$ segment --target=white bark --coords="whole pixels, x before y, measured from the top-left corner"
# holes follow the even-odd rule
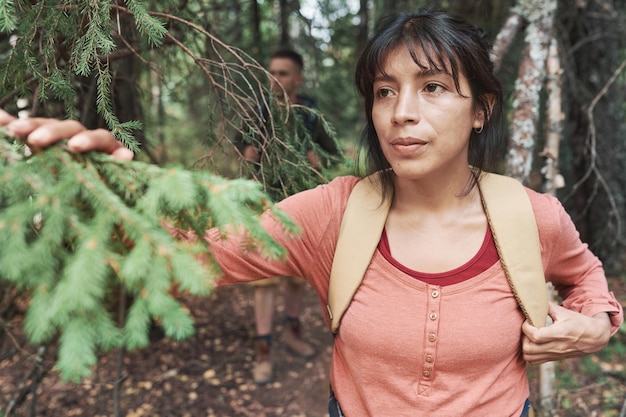
[[[503,58],[517,34],[521,29],[525,22],[523,17],[516,13],[512,13],[508,18],[496,37],[490,54],[490,58],[494,65],[495,72],[498,72],[501,66]]]
[[[540,15],[533,9],[529,16],[538,16],[538,20],[530,21],[526,31],[525,42],[526,43],[515,86],[513,109],[513,117],[511,131],[511,139],[507,159],[506,170],[509,175],[525,183],[529,180],[533,159],[533,152],[535,148],[535,139],[539,117],[540,95],[546,75],[546,63],[553,25],[553,14]]]
[[[562,137],[562,130],[564,115],[562,110],[561,77],[563,71],[560,65],[558,46],[557,41],[553,38],[550,44],[547,62],[547,78],[546,87],[548,92],[547,107],[546,142],[542,155],[545,159],[545,164],[542,169],[542,173],[545,180],[544,191],[555,196],[557,189],[562,188],[565,184],[562,176],[560,175],[558,167],[559,151],[560,142]]]
[[[540,94],[546,80],[549,95],[548,104],[546,146],[542,155],[546,157],[546,163],[542,171],[546,177],[547,191],[553,193],[562,183],[558,168],[558,152],[561,135],[563,114],[561,109],[560,68],[557,45],[553,35],[553,20],[557,4],[557,0],[521,0],[512,10],[513,14],[523,18],[528,24],[525,37],[525,46],[515,85],[511,139],[506,164],[506,173],[527,184],[530,177],[535,147],[535,139],[539,118]],[[553,361],[539,366],[539,390],[540,400],[538,414],[545,417],[553,415],[554,407],[554,398],[553,385],[555,374]],[[512,41],[511,28],[519,28],[511,16],[501,33],[496,40],[492,57],[498,69],[502,59],[502,51],[508,48],[504,40]],[[552,286],[547,285],[548,299],[553,300]]]

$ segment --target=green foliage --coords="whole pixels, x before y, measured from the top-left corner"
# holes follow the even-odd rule
[[[208,227],[230,225],[243,227],[264,256],[279,257],[284,253],[253,217],[272,206],[265,192],[272,192],[276,199],[328,180],[325,172],[313,171],[303,155],[307,146],[317,149],[307,134],[300,135],[302,121],[269,94],[269,76],[262,66],[242,50],[223,43],[205,29],[214,25],[202,22],[205,12],[191,13],[192,8],[207,7],[196,3],[183,11],[176,2],[127,1],[123,5],[107,0],[71,1],[53,6],[48,2],[8,4],[0,12],[1,29],[16,35],[16,44],[0,58],[0,96],[7,104],[19,97],[32,97],[37,114],[86,120],[94,107],[100,120],[132,150],[138,151],[138,141],[132,136],[143,124],[120,115],[120,69],[131,55],[136,68],[145,65],[135,78],[146,82],[139,90],[152,91],[156,82],[163,82],[164,103],[171,110],[174,99],[194,104],[191,115],[183,105],[180,119],[166,121],[160,111],[153,122],[150,111],[141,112],[156,131],[166,124],[177,123],[171,148],[183,148],[180,124],[192,121],[194,139],[199,131],[208,138],[206,171],[219,172],[221,161],[234,161],[244,179],[253,170],[263,185],[247,180],[227,180],[219,176],[140,163],[122,164],[97,155],[75,156],[58,147],[24,159],[21,147],[0,141],[0,174],[3,184],[0,200],[0,280],[13,284],[31,296],[24,328],[33,344],[60,340],[58,368],[66,379],[78,380],[89,374],[98,350],[118,347],[137,348],[148,345],[148,329],[156,321],[170,338],[185,338],[193,332],[193,322],[169,290],[172,285],[194,294],[207,294],[220,272],[203,240],[193,243],[176,241],[163,228],[159,218],[201,236]],[[241,164],[241,156],[228,158],[214,148],[232,157],[239,134],[249,135],[267,150],[267,157],[258,168]],[[258,112],[261,99],[272,109],[268,126],[260,127]],[[116,304],[128,297],[131,301],[124,317],[117,316]],[[279,212],[274,213],[293,231],[293,225]],[[199,254],[208,254],[207,264],[198,263]],[[334,134],[333,128],[322,120],[325,129]],[[198,95],[191,97],[181,85]]]
[[[126,3],[129,9],[135,17],[135,20],[137,28],[142,35],[146,36],[150,44],[157,47],[161,45],[163,37],[166,35],[167,31],[163,23],[149,14],[148,13],[143,2],[135,0],[127,0]]]
[[[77,115],[83,110],[77,104],[85,97],[80,97],[80,83],[84,82],[84,77],[95,76],[97,84],[96,95],[97,111],[117,137],[136,153],[139,149],[137,141],[131,133],[142,125],[135,121],[122,123],[115,111],[112,90],[115,70],[112,66],[111,54],[118,50],[120,41],[120,16],[131,16],[137,29],[145,38],[147,43],[154,46],[160,46],[167,32],[164,23],[147,12],[144,2],[136,0],[127,2],[128,9],[122,8],[109,0],[79,1],[69,1],[59,5],[51,5],[47,2],[21,2],[17,9],[13,1],[0,1],[0,31],[14,35],[16,40],[8,55],[2,62],[0,68],[0,96],[6,99],[10,95],[27,97],[35,92],[40,102],[60,102],[66,114],[55,114],[59,117]]]
[[[17,20],[15,10],[15,3],[11,0],[0,0],[0,31],[5,32],[9,32],[15,29],[17,24]]]
[[[332,126],[322,119],[321,114],[312,109],[300,106],[288,108],[271,97],[262,106],[269,106],[268,115],[255,115],[248,120],[244,120],[242,124],[249,126],[248,131],[242,133],[242,143],[251,144],[257,149],[262,150],[259,162],[247,164],[243,169],[244,175],[254,177],[262,183],[265,189],[276,201],[298,192],[312,188],[318,184],[326,182],[331,175],[329,170],[342,159],[341,154],[330,154],[314,141],[311,133],[305,126],[305,119],[314,114],[323,129],[332,137],[334,133]],[[313,170],[309,161],[305,156],[308,149],[313,149],[322,165],[319,171]],[[269,119],[274,122],[259,124],[259,119]]]
[[[33,343],[46,343],[60,334],[58,368],[64,378],[76,381],[89,375],[98,350],[123,346],[132,349],[148,345],[148,328],[153,320],[161,324],[167,337],[183,339],[193,334],[193,322],[181,304],[170,292],[172,285],[197,296],[208,294],[221,271],[210,255],[210,245],[203,239],[177,240],[163,227],[162,220],[202,236],[207,228],[231,226],[245,229],[253,243],[252,247],[270,258],[284,256],[284,249],[267,234],[258,222],[258,214],[268,209],[281,219],[289,231],[296,232],[294,224],[274,208],[255,182],[243,180],[230,181],[204,172],[190,172],[175,167],[163,168],[138,162],[124,163],[99,154],[75,155],[57,146],[29,157],[23,157],[24,148],[2,139],[0,149],[0,176],[3,186],[0,192],[0,282],[6,281],[29,293],[31,298],[25,322],[25,331]],[[120,320],[111,301],[117,298],[121,288],[132,299],[127,316]]]
[[[267,191],[279,198],[327,181],[329,174],[312,170],[301,150],[305,147],[324,153],[303,134],[286,109],[272,111],[270,124],[260,127],[258,106],[262,102],[277,109],[269,89],[271,76],[250,54],[217,38],[215,19],[232,20],[232,6],[226,6],[224,15],[203,1],[182,5],[168,1],[132,0],[121,4],[109,0],[83,1],[74,0],[57,7],[43,1],[4,11],[4,16],[10,16],[12,10],[19,18],[13,32],[17,40],[6,56],[0,56],[0,98],[9,104],[21,97],[33,97],[35,115],[77,118],[90,128],[105,126],[130,149],[139,154],[139,141],[148,142],[149,160],[156,163],[201,159],[203,168],[227,177],[249,176],[249,169],[268,171],[258,176]],[[246,166],[240,152],[238,138],[251,134],[270,155],[259,168]],[[163,138],[161,145],[168,150],[155,158],[150,137]],[[144,92],[153,92],[159,89],[159,103],[153,95],[139,96]],[[275,11],[262,4],[264,14],[273,15]],[[204,138],[204,151],[188,143],[199,143]],[[327,131],[334,133],[334,128],[323,121]],[[233,26],[241,28],[240,19],[234,19]],[[180,158],[186,152],[193,156]]]
[[[602,376],[601,368],[599,364],[595,359],[590,356],[583,356],[581,359],[581,368],[586,375],[598,375],[600,379]]]
[[[566,390],[574,390],[580,388],[580,382],[576,378],[576,377],[571,371],[566,369],[567,370],[559,370],[558,375],[555,380],[555,384],[558,389]]]
[[[99,60],[99,56],[108,54],[115,50],[115,44],[111,36],[110,1],[94,1],[92,2],[83,2],[80,6],[80,13],[87,17],[86,22],[86,32],[77,38],[72,53],[72,66],[75,72],[79,75],[86,76],[90,74],[93,65],[97,64]]]
[[[604,361],[609,362],[614,361],[618,362],[622,360],[626,357],[626,324],[622,324],[618,330],[617,333],[612,336],[608,344],[603,350],[598,353],[599,357]],[[625,378],[626,376],[626,370],[623,370],[622,373]]]

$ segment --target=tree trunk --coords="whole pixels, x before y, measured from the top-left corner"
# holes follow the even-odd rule
[[[280,38],[280,43],[281,47],[287,47],[290,45],[289,24],[289,19],[290,11],[289,4],[288,0],[279,0],[279,16]]]
[[[359,16],[359,24],[357,30],[357,51],[359,52],[363,50],[369,38],[369,21],[370,23],[369,15],[368,0],[360,0],[360,5],[358,14]]]
[[[517,34],[522,30],[526,23],[522,16],[516,13],[511,13],[507,19],[504,25],[498,33],[494,42],[490,55],[491,61],[493,62],[495,71],[499,71],[504,57]]]
[[[546,77],[548,52],[553,45],[550,63],[552,71],[559,72],[558,53],[553,36],[553,24],[556,1],[527,0],[519,3],[496,39],[492,56],[495,65],[499,68],[504,51],[506,51],[523,20],[527,22],[525,42],[514,91],[513,116],[511,128],[511,137],[506,164],[506,173],[526,184],[530,183],[537,132],[537,128],[540,118],[539,110],[541,106],[541,93]],[[538,411],[541,416],[545,417],[553,415],[554,403],[553,385],[554,377],[554,362],[540,365],[538,386],[539,396]],[[558,121],[549,122],[550,145],[556,148],[549,148],[552,158],[548,158],[546,167],[555,168],[558,155],[558,139],[560,134]],[[560,91],[558,85],[551,84],[552,89],[550,98],[556,102],[549,104],[548,120],[553,117],[559,120],[560,114]],[[547,286],[548,298],[552,300],[552,288]],[[549,175],[555,176],[554,172],[550,170]]]
[[[518,9],[529,23],[526,32],[524,49],[515,86],[513,116],[510,142],[506,166],[506,170],[508,174],[524,183],[529,183],[532,167],[540,105],[540,95],[546,75],[546,67],[547,51],[552,37],[553,17],[552,11],[556,8],[555,0],[543,4],[543,13],[539,12],[532,3],[518,5]],[[525,10],[523,6],[530,7]],[[553,10],[550,5],[554,6]]]
[[[251,24],[253,37],[252,41],[252,45],[253,53],[259,56],[264,56],[261,28],[261,15],[258,0],[252,0],[251,5]]]

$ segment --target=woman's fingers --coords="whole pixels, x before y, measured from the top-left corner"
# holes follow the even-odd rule
[[[538,364],[550,361],[580,356],[598,351],[607,345],[611,334],[611,322],[608,313],[600,313],[593,316],[588,316],[578,312],[570,310],[558,305],[551,305],[550,314],[554,321],[552,325],[540,328],[533,327],[526,321],[522,326],[523,337],[522,350],[525,360],[532,364]]]
[[[87,129],[77,121],[69,120],[61,120],[38,118],[28,118],[26,119],[18,119],[10,123],[7,127],[12,134],[18,137],[24,137],[29,145],[37,147],[47,147],[63,139],[67,139]]]
[[[16,117],[5,111],[1,109],[0,110],[0,124],[1,126],[5,126],[12,121],[16,119]]]
[[[113,157],[117,159],[125,161],[129,161],[133,160],[134,156],[134,152],[127,148],[123,146],[114,151],[111,155]]]
[[[110,131],[103,129],[88,130],[79,122],[72,120],[63,120],[40,118],[17,119],[0,109],[0,124],[5,125],[12,136],[25,138],[28,145],[36,149],[43,148],[67,138],[67,145],[70,150],[77,152],[83,152],[96,151],[108,154],[118,159],[132,161],[134,154],[112,135]]]
[[[97,129],[95,130],[83,130],[70,137],[67,144],[69,149],[76,152],[81,152],[96,151],[106,153],[117,157],[122,156],[120,159],[127,159],[128,154],[130,154],[130,159],[132,159],[133,152],[124,147],[122,143],[114,138],[110,131],[103,129]]]

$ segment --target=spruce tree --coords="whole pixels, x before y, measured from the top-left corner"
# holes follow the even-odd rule
[[[148,345],[148,330],[153,320],[161,325],[167,337],[182,339],[193,333],[193,323],[185,309],[169,291],[173,285],[194,295],[208,294],[221,271],[211,257],[211,248],[202,238],[192,242],[176,240],[164,227],[164,222],[202,236],[208,227],[241,227],[251,237],[252,248],[270,257],[281,257],[285,251],[259,226],[258,215],[269,209],[292,233],[297,227],[274,206],[267,193],[279,198],[326,181],[325,172],[311,169],[300,149],[307,146],[323,153],[306,132],[300,146],[293,139],[302,133],[302,120],[290,107],[280,106],[268,90],[270,77],[263,67],[244,52],[226,44],[198,25],[167,13],[170,2],[125,1],[123,6],[110,0],[55,2],[0,2],[0,30],[13,38],[12,46],[0,53],[0,97],[5,108],[21,97],[31,97],[31,115],[80,119],[84,110],[78,105],[81,79],[93,76],[97,113],[114,135],[133,151],[142,152],[134,134],[143,124],[138,120],[121,122],[115,110],[116,59],[126,54],[137,54],[150,71],[159,71],[158,54],[175,54],[202,74],[209,89],[211,124],[206,128],[207,155],[225,145],[231,154],[238,154],[235,138],[264,147],[267,157],[257,166],[239,164],[239,175],[244,178],[256,177],[259,181],[223,178],[210,165],[192,171],[176,165],[161,167],[143,162],[120,162],[98,154],[78,155],[68,152],[62,144],[31,155],[20,141],[1,133],[0,150],[0,285],[13,285],[30,296],[24,329],[33,344],[59,340],[58,368],[64,378],[77,381],[89,375],[99,350],[120,347],[133,349]],[[139,37],[132,43],[118,25],[120,15],[131,16]],[[115,301],[127,294],[133,299],[121,324],[116,320]],[[266,123],[259,123],[261,103],[269,110]],[[332,134],[332,128],[319,116],[326,130]],[[166,11],[149,10],[149,4]],[[195,37],[202,42],[182,42]]]
[[[155,318],[162,326],[167,337],[183,339],[193,334],[193,322],[183,307],[169,292],[173,284],[195,296],[208,294],[221,271],[210,255],[210,246],[203,238],[192,241],[175,239],[161,222],[202,235],[210,227],[232,227],[245,229],[252,243],[251,248],[275,259],[284,255],[284,249],[274,241],[258,223],[259,213],[269,210],[282,221],[287,229],[295,233],[297,228],[285,215],[275,208],[258,183],[250,180],[229,180],[201,171],[194,172],[174,167],[163,168],[139,162],[121,162],[99,154],[76,155],[59,145],[27,157],[24,146],[4,134],[1,142],[0,177],[4,186],[0,189],[0,285],[6,281],[29,293],[30,301],[25,323],[25,331],[33,343],[44,343],[60,335],[58,367],[65,379],[78,380],[91,374],[98,350],[124,346],[131,349],[147,346],[150,322]],[[122,326],[116,323],[110,297],[116,295],[111,290],[120,286],[134,299]]]

